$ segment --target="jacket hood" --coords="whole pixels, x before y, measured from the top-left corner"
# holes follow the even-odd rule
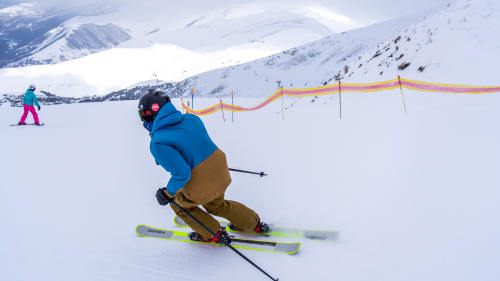
[[[154,121],[153,129],[152,130],[151,134],[154,135],[154,133],[158,130],[172,126],[177,124],[182,121],[184,117],[183,116],[181,112],[179,112],[171,102],[169,102],[162,107]]]

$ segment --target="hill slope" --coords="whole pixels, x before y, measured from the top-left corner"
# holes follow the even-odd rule
[[[495,35],[500,24],[499,7],[497,1],[485,0],[469,2],[464,0],[453,3],[436,13],[420,14],[402,19],[390,21],[328,37],[284,52],[251,62],[208,72],[188,78],[172,88],[169,92],[173,97],[190,96],[193,86],[197,97],[223,97],[231,95],[232,90],[236,96],[251,97],[267,97],[278,89],[277,81],[281,81],[280,85],[288,89],[313,87],[342,81],[348,83],[367,83],[395,79],[399,75],[408,79],[451,84],[500,85],[496,72],[497,67],[500,63],[500,58],[497,54],[500,47],[500,42]]]
[[[217,97],[230,95],[232,89],[237,96],[248,97],[266,97],[277,90],[278,86],[277,81],[281,81],[280,85],[286,88],[302,88],[318,86],[329,79],[340,69],[350,62],[357,60],[358,56],[377,46],[381,42],[411,24],[417,22],[426,16],[440,9],[436,8],[370,26],[329,36],[325,38],[266,57],[250,62],[207,72],[186,79],[170,90],[169,94],[175,97],[189,95],[193,86],[197,97]]]
[[[153,71],[164,81],[179,81],[197,74],[225,66],[250,61],[283,51],[327,36],[383,20],[380,16],[360,17],[384,9],[385,4],[373,9],[373,4],[360,5],[361,0],[345,3],[340,6],[328,5],[321,1],[237,1],[229,5],[224,1],[187,1],[169,2],[154,0],[145,4],[141,1],[128,1],[117,10],[96,8],[87,13],[81,10],[63,24],[46,31],[37,44],[27,46],[19,55],[29,55],[21,60],[8,62],[19,65],[58,63],[53,65],[25,67],[21,69],[0,69],[0,78],[9,78],[1,91],[11,93],[23,90],[26,82],[38,84],[39,89],[61,96],[103,95],[109,92],[122,89],[128,85],[151,79]],[[68,37],[76,33],[85,33],[81,38],[94,36],[100,39],[90,44],[80,44],[78,48],[69,48]],[[22,26],[23,34],[30,34],[29,23],[25,22]],[[400,10],[410,6],[410,1],[399,6],[395,14],[400,14]],[[119,29],[132,38],[117,46],[112,47],[128,38]],[[425,1],[420,8],[429,7],[429,1]],[[103,40],[111,35],[111,40]]]
[[[281,241],[301,241],[302,245],[298,253],[292,256],[244,250],[245,255],[279,280],[346,280],[350,281],[383,280],[389,281],[496,280],[500,278],[500,251],[498,215],[500,211],[498,123],[500,112],[500,95],[453,95],[405,92],[410,115],[405,116],[398,90],[380,93],[348,94],[343,97],[343,120],[338,120],[338,105],[309,103],[285,114],[285,121],[276,112],[281,110],[281,102],[255,112],[234,114],[234,124],[228,112],[224,123],[221,113],[202,117],[212,140],[227,154],[229,167],[268,173],[267,177],[234,173],[225,198],[242,202],[256,211],[263,221],[285,226],[312,229],[341,230],[339,243],[272,237]],[[23,109],[0,106],[1,155],[0,174],[0,216],[5,227],[0,228],[0,241],[9,241],[2,244],[0,279],[21,281],[86,280],[196,280],[217,281],[230,278],[244,281],[267,280],[263,275],[227,248],[142,238],[134,234],[135,226],[142,224],[182,231],[173,222],[174,213],[169,206],[159,206],[154,195],[159,187],[165,186],[170,175],[156,164],[149,150],[150,139],[137,116],[137,101],[61,105],[42,109],[39,115],[44,127],[9,127],[19,120]],[[197,99],[194,106],[205,107],[215,103],[215,99]],[[250,105],[261,100],[237,98],[237,104]],[[180,101],[176,98],[173,103],[179,108]]]
[[[111,48],[130,38],[125,31],[110,23],[101,25],[86,24],[88,25],[76,24],[68,25],[68,20],[78,16],[93,17],[119,10],[119,5],[111,0],[103,1],[65,2],[52,1],[39,4],[33,3],[23,3],[7,7],[0,10],[0,68],[47,64],[52,64],[84,56]],[[87,36],[81,44],[75,45],[74,41],[83,35]]]
[[[399,75],[409,79],[453,84],[495,85],[500,85],[497,72],[500,61],[498,54],[500,47],[500,41],[497,36],[500,23],[500,2],[490,0],[479,0],[473,1],[461,0],[450,4],[443,10],[407,27],[364,54],[348,65],[349,72],[340,71],[339,75],[343,82],[362,83],[394,79]]]

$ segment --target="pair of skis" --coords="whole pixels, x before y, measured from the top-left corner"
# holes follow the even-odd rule
[[[38,125],[35,123],[31,123],[33,124],[23,124],[25,125],[13,124],[9,126],[22,126],[33,125],[42,126],[45,124],[43,123],[42,123]]]
[[[301,246],[301,242],[291,243],[255,240],[249,239],[231,238],[230,244],[235,248],[289,254],[295,254]],[[340,231],[330,231],[308,230],[289,228],[277,227],[270,225],[270,232],[263,235],[267,237],[272,236],[294,238],[303,238],[320,241],[338,241],[340,235]],[[187,232],[169,230],[151,227],[146,225],[137,225],[136,232],[139,236],[146,237],[164,239],[177,241],[204,244],[218,246],[225,246],[224,244],[193,241],[189,238]],[[228,222],[224,221],[219,221],[221,228],[226,228],[227,232],[262,236],[262,234],[234,231],[227,227]],[[175,215],[174,223],[181,228],[190,228],[180,217]]]

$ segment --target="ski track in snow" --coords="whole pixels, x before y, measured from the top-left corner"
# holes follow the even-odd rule
[[[225,112],[225,124],[220,113],[202,117],[213,140],[227,155],[230,167],[268,173],[268,178],[232,172],[233,181],[227,192],[227,198],[240,201],[257,211],[265,222],[299,228],[341,230],[341,238],[336,244],[298,239],[270,238],[279,241],[301,241],[302,245],[298,253],[292,256],[241,250],[244,254],[275,277],[286,280],[497,280],[500,276],[499,211],[499,138],[500,94],[467,95],[426,93],[404,90],[408,116],[404,114],[400,90],[375,93],[342,93],[342,120],[339,120],[338,95],[284,100],[286,110],[283,122],[280,100],[259,111],[233,114],[235,122],[231,123],[231,112]],[[134,231],[136,225],[143,224],[174,230],[183,230],[174,225],[172,209],[158,205],[154,192],[168,182],[169,174],[156,164],[149,151],[149,138],[137,116],[137,101],[45,106],[39,115],[44,127],[9,127],[21,117],[22,109],[0,105],[0,154],[3,160],[0,169],[0,212],[4,226],[0,228],[1,280],[216,280],[233,277],[239,280],[267,280],[263,275],[227,248],[138,237]],[[217,103],[219,99],[195,99],[195,110]],[[258,103],[260,99],[235,98],[235,104],[246,106]],[[180,110],[180,100],[174,99],[175,106]]]

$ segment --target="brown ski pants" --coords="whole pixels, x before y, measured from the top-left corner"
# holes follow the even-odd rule
[[[209,214],[221,217],[226,219],[240,229],[249,232],[255,229],[259,220],[259,216],[251,209],[240,203],[224,199],[224,192],[220,194],[217,198],[207,203],[201,204],[190,200],[181,192],[177,192],[175,195],[175,202],[182,208],[214,232],[217,232],[220,227],[219,222]],[[213,235],[195,222],[175,206],[170,204],[175,213],[195,231],[202,236],[205,241]],[[199,206],[199,204],[203,206],[207,212],[203,211]]]

